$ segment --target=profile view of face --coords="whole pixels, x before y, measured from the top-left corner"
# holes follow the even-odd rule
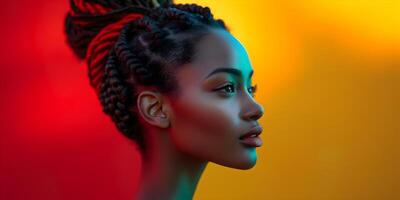
[[[256,163],[257,159],[256,148],[244,145],[238,138],[248,132],[252,127],[259,125],[257,121],[264,113],[263,107],[255,101],[251,89],[252,83],[251,76],[253,71],[245,49],[229,32],[214,28],[211,33],[198,42],[195,58],[192,62],[180,68],[177,73],[177,78],[181,91],[179,97],[170,102],[171,107],[170,118],[171,126],[169,131],[171,139],[179,150],[189,155],[221,165],[238,169],[251,169]],[[219,68],[229,68],[230,70],[210,74]]]

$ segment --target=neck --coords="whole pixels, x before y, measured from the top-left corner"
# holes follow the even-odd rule
[[[160,132],[156,134],[147,132],[147,147],[146,155],[142,155],[142,159],[141,176],[136,196],[136,200],[146,200],[150,199],[155,200],[161,199],[166,200],[190,200],[192,199],[201,176],[208,162],[206,161],[197,159],[178,150],[171,140],[167,132]]]

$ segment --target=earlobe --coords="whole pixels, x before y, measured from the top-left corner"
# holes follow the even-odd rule
[[[165,107],[164,102],[162,97],[163,96],[158,93],[150,91],[142,91],[138,96],[137,103],[137,107],[140,115],[145,121],[151,125],[158,126],[156,127],[163,128],[168,128],[170,124],[169,119],[164,107]]]

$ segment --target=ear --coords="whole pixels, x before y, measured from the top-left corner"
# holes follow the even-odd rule
[[[137,100],[137,107],[141,117],[148,123],[155,126],[162,128],[168,128],[170,124],[170,120],[167,111],[167,106],[163,100],[163,96],[157,92],[149,91],[145,90],[138,95]]]

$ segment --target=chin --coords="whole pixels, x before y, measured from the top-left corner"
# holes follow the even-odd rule
[[[252,156],[250,157],[245,157],[240,159],[237,157],[238,159],[237,159],[222,163],[215,163],[226,167],[242,170],[248,170],[252,168],[256,165],[257,161],[257,157],[256,156]]]
[[[256,165],[256,161],[249,161],[251,162],[247,162],[239,163],[239,164],[232,167],[233,168],[243,170],[248,170],[252,168]]]

